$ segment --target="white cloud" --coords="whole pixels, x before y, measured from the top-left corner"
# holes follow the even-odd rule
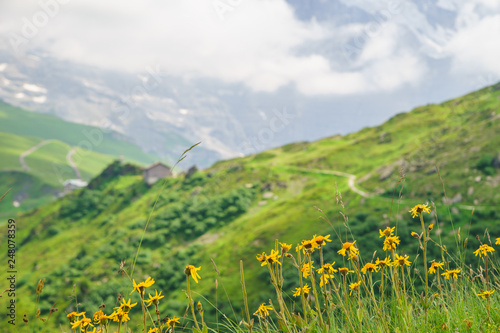
[[[224,1],[232,7],[221,16],[214,7],[214,1],[185,0],[179,1],[146,0],[139,2],[126,2],[119,0],[72,0],[51,9],[55,13],[24,46],[29,50],[40,48],[55,57],[94,66],[122,71],[143,72],[147,66],[158,66],[167,74],[187,78],[209,77],[233,83],[243,83],[256,91],[272,92],[281,87],[292,84],[303,94],[355,94],[367,91],[384,91],[397,89],[403,85],[418,83],[427,71],[425,56],[440,57],[451,56],[456,68],[481,58],[483,68],[498,68],[498,43],[492,43],[488,29],[498,30],[499,21],[497,15],[480,20],[475,7],[495,8],[497,0],[475,0],[474,5],[457,18],[457,33],[452,36],[448,30],[438,25],[434,27],[413,3],[393,1],[387,4],[378,4],[365,0],[350,1],[350,5],[358,6],[375,17],[373,21],[362,24],[358,22],[340,27],[332,23],[304,22],[296,17],[292,8],[283,0],[256,0]],[[312,50],[299,54],[309,42],[329,40],[345,43],[352,38],[368,32],[369,36],[360,49],[359,58],[343,69],[340,60],[330,59]],[[38,0],[0,2],[0,33],[21,33],[23,27],[42,11]],[[443,7],[467,8],[461,0],[440,1]],[[421,44],[416,46],[408,42],[406,32],[410,31]],[[63,0],[43,0],[40,3],[57,3]],[[390,14],[379,24],[374,24],[383,18],[382,12]]]
[[[173,2],[150,0],[132,3],[115,0],[90,0],[82,1],[74,0],[65,5],[60,5],[58,12],[27,44],[28,48],[42,47],[52,55],[64,59],[104,68],[136,72],[143,71],[146,66],[158,64],[161,69],[171,75],[186,77],[208,77],[230,82],[242,82],[256,91],[272,92],[285,85],[294,84],[303,94],[347,94],[361,92],[372,80],[360,71],[345,70],[340,72],[332,70],[328,59],[319,54],[297,55],[297,49],[310,41],[322,39],[335,33],[314,21],[304,22],[297,19],[291,7],[284,0],[242,1],[231,11],[226,12],[222,21],[210,1],[185,0]],[[17,32],[22,30],[24,16],[30,20],[41,10],[37,2],[32,0],[30,5],[11,2],[0,5],[0,18],[4,23],[0,29]]]
[[[459,29],[445,49],[452,55],[452,68],[454,72],[459,73],[472,74],[493,73],[500,76],[500,42],[497,40],[500,35],[500,15],[491,16]],[[496,39],[491,39],[492,35]]]

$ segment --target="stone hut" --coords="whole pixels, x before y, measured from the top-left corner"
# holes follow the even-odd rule
[[[168,166],[160,162],[157,162],[153,164],[144,169],[143,175],[144,177],[145,182],[149,185],[151,185],[163,178],[169,177],[171,174],[171,168]]]

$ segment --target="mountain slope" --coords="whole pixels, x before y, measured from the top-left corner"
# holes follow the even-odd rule
[[[145,153],[137,146],[130,142],[125,136],[113,131],[69,122],[63,120],[54,116],[37,113],[28,111],[0,102],[0,131],[24,136],[36,137],[43,139],[55,139],[66,143],[72,146],[76,146],[97,152],[116,156],[123,155],[125,159],[136,163],[147,164],[155,161],[155,157]]]
[[[240,293],[239,260],[244,260],[247,290],[252,308],[269,299],[271,291],[266,281],[266,270],[261,269],[254,255],[273,248],[275,239],[294,244],[315,234],[331,234],[334,241],[325,254],[325,260],[342,262],[336,253],[340,240],[355,238],[363,256],[369,261],[375,249],[382,253],[377,229],[395,225],[401,240],[400,250],[412,255],[418,252],[418,244],[409,235],[417,226],[407,212],[415,204],[429,202],[434,213],[428,216],[445,244],[453,244],[459,226],[462,238],[469,237],[470,249],[475,247],[475,234],[482,238],[486,227],[492,235],[500,235],[498,222],[500,195],[497,190],[500,177],[498,156],[500,144],[500,83],[465,96],[437,105],[429,105],[395,117],[382,125],[345,136],[336,136],[315,142],[296,143],[242,158],[217,163],[207,170],[174,178],[147,187],[136,169],[115,163],[85,189],[17,218],[19,271],[19,313],[34,313],[35,307],[31,292],[40,278],[46,277],[46,286],[42,294],[40,306],[44,314],[56,300],[60,309],[73,310],[76,305],[67,298],[75,287],[82,310],[93,312],[102,301],[110,308],[114,306],[118,292],[127,296],[132,289],[130,281],[116,273],[121,260],[126,260],[127,272],[132,273],[131,265],[149,214],[153,211],[132,278],[140,281],[151,275],[157,280],[155,287],[167,294],[161,313],[181,314],[186,304],[182,288],[185,281],[184,268],[187,264],[201,265],[201,280],[195,290],[214,303],[218,292],[218,309],[238,322],[241,303]],[[297,286],[296,276],[285,276],[284,290],[288,291]],[[238,313],[233,315],[221,289],[222,283]],[[52,324],[65,323],[64,313],[60,311],[51,318]],[[428,251],[428,258],[439,256],[441,251],[432,245]],[[212,258],[216,264],[220,277],[212,268]],[[472,262],[473,255],[469,249],[465,256]],[[398,170],[403,167],[405,176],[402,180]],[[344,226],[349,226],[349,238]]]
[[[99,128],[70,123],[53,116],[45,115],[31,112],[0,102],[0,176],[3,188],[13,188],[0,209],[0,215],[3,216],[9,212],[26,211],[49,202],[62,193],[63,189],[63,182],[68,179],[80,178],[86,182],[101,172],[103,168],[114,160],[120,158],[144,165],[154,161],[155,157],[145,153],[138,147],[127,141],[125,137],[115,132],[99,130]]]

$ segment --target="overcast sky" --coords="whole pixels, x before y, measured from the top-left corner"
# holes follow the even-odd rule
[[[176,1],[144,0],[140,1],[104,0],[2,0],[0,4],[0,33],[9,40],[10,47],[22,52],[42,50],[53,56],[75,62],[119,71],[140,72],[148,65],[159,64],[163,71],[175,76],[190,78],[211,78],[231,83],[241,83],[256,91],[273,93],[280,87],[291,85],[301,94],[310,96],[327,95],[345,95],[393,91],[403,86],[418,87],[434,69],[433,61],[441,61],[451,79],[465,79],[471,76],[490,82],[500,76],[500,0],[441,0],[428,5],[434,8],[432,12],[414,2],[392,0],[388,1],[354,0],[336,1],[346,7],[356,7],[367,13],[364,19],[346,19],[344,13],[334,13],[326,19],[314,11],[314,1],[308,1],[312,12],[302,16],[301,7],[282,0],[188,0]],[[29,29],[32,24],[38,27],[36,33]],[[318,1],[317,9],[324,5],[325,1]]]

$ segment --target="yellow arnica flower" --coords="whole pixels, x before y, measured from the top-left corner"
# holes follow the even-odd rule
[[[128,302],[125,302],[125,299],[122,299],[122,302],[119,307],[117,307],[113,308],[119,310],[117,311],[121,311],[124,313],[128,313],[132,307],[133,307],[138,304],[136,303],[131,304],[131,299],[128,300]]]
[[[385,238],[383,248],[384,251],[390,250],[392,251],[396,250],[398,244],[400,244],[399,236],[390,236]]]
[[[301,271],[303,275],[304,278],[308,278],[311,274],[311,270],[315,268],[312,263],[307,263],[302,266]]]
[[[428,227],[428,231],[431,231],[433,229],[434,225],[435,224],[430,224]]]
[[[264,303],[262,303],[254,314],[255,315],[259,315],[260,317],[264,317],[269,316],[269,310],[273,310],[273,309],[271,305],[267,305]]]
[[[120,322],[126,322],[130,320],[130,318],[126,312],[125,314],[122,310],[119,309],[115,312],[114,312],[110,315],[113,319],[113,321]]]
[[[348,260],[352,260],[353,261],[358,262],[359,256],[358,258],[359,251],[356,249],[356,251],[353,250],[349,251],[349,253]],[[351,248],[354,249],[355,249],[355,248]]]
[[[93,326],[91,323],[91,319],[90,318],[86,318],[85,315],[84,315],[82,319],[78,320],[73,323],[71,328],[73,329],[80,326],[80,328],[82,331],[86,331],[86,329],[90,326],[94,327]]]
[[[321,276],[320,283],[320,287],[323,287],[323,285],[328,284],[329,279],[331,279],[335,276],[331,274],[322,274]]]
[[[483,298],[484,299],[486,299],[490,297],[490,295],[491,295],[496,291],[494,290],[487,290],[485,291],[484,291],[480,294],[476,294],[479,296]]]
[[[412,216],[413,218],[417,216],[418,215],[422,214],[424,212],[431,214],[430,213],[429,207],[426,205],[419,204],[415,206],[408,212],[412,213]]]
[[[160,328],[149,328],[151,329],[147,332],[150,333],[160,333]]]
[[[480,257],[484,255],[485,256],[487,256],[487,253],[491,253],[495,251],[496,250],[492,247],[486,244],[482,244],[478,249],[479,250],[474,251],[475,256],[477,256],[479,255]]]
[[[376,264],[379,268],[383,268],[391,265],[391,259],[388,257],[384,258],[386,259],[380,260],[377,256]]]
[[[179,321],[179,318],[175,317],[173,317],[167,321],[166,325],[170,327],[175,327],[176,322],[177,323],[181,323]]]
[[[278,259],[282,256],[278,254],[278,252],[273,249],[270,254],[271,255],[266,255],[266,262],[260,265],[263,266],[267,264],[267,263],[271,264],[273,263],[277,263],[281,265],[281,263]]]
[[[198,279],[202,279],[201,278],[197,272],[197,271],[201,270],[201,266],[197,268],[193,265],[187,265],[185,269],[185,274],[188,276],[192,276],[193,280],[197,283],[198,283]]]
[[[131,294],[135,291],[137,291],[142,296],[146,287],[149,287],[155,283],[154,279],[153,279],[150,277],[149,277],[143,282],[138,283],[140,284],[136,284],[135,280],[133,278],[133,283],[134,289],[129,293]]]
[[[358,291],[359,289],[359,287],[361,283],[361,281],[359,281],[355,283],[351,283],[349,286],[350,290],[350,295],[351,295],[353,291]]]
[[[263,253],[256,256],[257,260],[262,263],[261,266],[264,266],[266,261],[266,255],[264,251]]]
[[[456,274],[460,273],[461,270],[460,269],[457,269],[453,270],[445,270],[447,271],[441,274],[441,275],[445,276],[445,279],[450,279],[450,276],[453,279],[455,279],[459,276]]]
[[[362,273],[366,274],[368,272],[372,273],[374,272],[378,272],[379,268],[378,266],[372,263],[367,263],[361,270]]]
[[[323,267],[322,267],[316,271],[320,274],[329,273],[335,273],[338,271],[332,266],[336,263],[334,262],[330,263],[332,264],[328,263],[324,264]]]
[[[353,252],[356,256],[359,252],[359,250],[353,245],[357,242],[355,241],[353,242],[346,242],[342,244],[342,249],[337,252],[339,254],[346,256],[346,252],[352,253],[350,252]]]
[[[292,245],[291,244],[281,243],[282,242],[278,243],[281,245],[282,254],[287,253],[292,247]]]
[[[444,262],[432,262],[431,265],[428,270],[429,274],[433,274],[436,273],[437,269],[443,269]]]
[[[326,244],[326,242],[324,241],[331,242],[330,238],[329,240],[330,235],[324,236],[319,235],[319,236],[314,235],[312,240],[310,241],[314,243],[319,247],[320,247]]]
[[[419,238],[418,239],[420,238],[419,234],[415,232],[411,232],[411,234],[410,235],[415,238]]]
[[[345,276],[349,273],[353,273],[354,271],[347,269],[349,268],[343,267],[341,268],[340,269],[339,267],[338,272],[344,276]]]
[[[496,238],[495,246],[496,245],[500,245],[500,237],[498,238]]]
[[[302,249],[304,254],[307,251],[313,252],[316,247],[316,243],[310,240],[302,240],[301,242],[301,246],[300,244],[299,249]]]
[[[112,316],[110,315],[105,315],[102,310],[98,310],[100,311],[95,312],[93,316],[95,322],[93,323],[106,325],[108,319],[112,319]]]
[[[395,227],[386,227],[383,231],[379,229],[380,236],[379,237],[379,238],[392,236],[395,229]]]
[[[158,305],[160,299],[165,297],[161,295],[162,292],[160,291],[159,295],[156,289],[155,290],[155,296],[151,296],[151,294],[147,294],[149,295],[149,299],[144,302],[150,303],[146,305],[149,306],[152,304]]]
[[[296,297],[301,295],[302,293],[307,297],[310,292],[310,287],[306,284],[301,288],[299,287],[295,289],[293,296]]]
[[[70,312],[72,313],[67,314],[67,318],[71,321],[70,322],[74,321],[74,319],[78,317],[86,315],[85,314],[85,312],[78,313],[74,312]]]
[[[396,254],[396,259],[393,263],[394,266],[403,266],[405,265],[410,266],[411,262],[407,259],[409,258],[408,255],[402,256],[398,256],[400,255]]]

